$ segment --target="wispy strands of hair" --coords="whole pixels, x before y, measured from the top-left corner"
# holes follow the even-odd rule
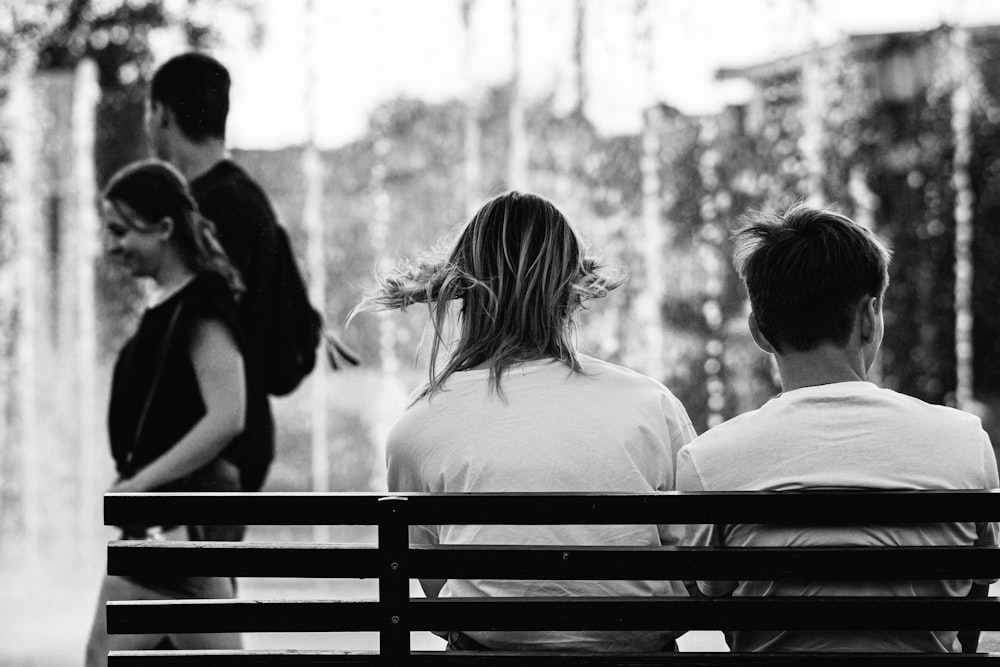
[[[593,257],[585,257],[582,262],[582,269],[577,279],[569,285],[569,291],[575,295],[575,305],[579,307],[585,307],[587,302],[591,300],[605,297],[612,291],[622,285],[626,281],[626,276],[623,270],[610,270],[601,264]]]
[[[456,266],[446,261],[436,261],[423,259],[416,262],[403,263],[381,275],[376,275],[376,287],[373,293],[365,297],[352,311],[349,320],[361,312],[372,310],[376,311],[397,310],[405,311],[410,305],[424,303],[430,305],[463,298],[468,290],[476,286],[483,288],[486,293],[491,293],[487,286]]]
[[[452,242],[450,254],[435,253],[432,258],[401,265],[377,279],[377,291],[360,303],[353,313],[369,310],[404,309],[414,303],[428,303],[435,334],[431,347],[428,383],[417,400],[440,390],[451,373],[489,366],[489,386],[501,396],[500,379],[508,367],[523,362],[548,359],[559,361],[578,372],[582,369],[576,352],[574,315],[588,300],[603,297],[624,282],[624,272],[607,270],[594,258],[587,255],[575,230],[553,204],[536,195],[512,191],[493,198],[476,213]],[[448,304],[460,299],[457,341],[453,344],[444,343],[444,330],[453,311]],[[450,353],[443,369],[437,371],[437,362],[442,346]]]
[[[486,360],[492,360],[490,385],[502,396],[499,380],[504,369],[512,363],[550,356],[565,362],[574,370],[579,371],[580,367],[570,335],[547,339],[544,333],[572,328],[572,314],[586,307],[589,301],[604,297],[624,283],[626,276],[624,270],[609,270],[592,256],[582,258],[580,270],[572,279],[558,286],[558,292],[566,295],[559,308],[539,309],[537,302],[507,300],[507,312],[502,312],[498,295],[504,291],[502,274],[489,282],[477,279],[451,262],[425,259],[400,265],[378,277],[376,290],[352,311],[349,320],[364,311],[404,310],[415,304],[427,304],[434,333],[427,384],[419,394],[417,400],[439,389],[451,373],[471,368]],[[444,368],[436,372],[437,360],[443,345],[450,301],[462,301],[460,342]],[[536,289],[540,278],[536,275],[524,289]]]

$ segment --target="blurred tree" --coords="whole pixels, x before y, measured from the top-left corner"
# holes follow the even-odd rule
[[[474,79],[472,64],[476,44],[473,31],[473,20],[475,0],[462,0],[460,8],[462,25],[464,77],[464,136],[463,140],[464,154],[464,183],[465,213],[470,216],[474,213],[482,197],[481,133],[479,113],[481,95],[479,88]]]
[[[627,347],[626,365],[641,369],[658,381],[665,381],[664,337],[662,312],[666,289],[666,277],[664,255],[671,233],[667,223],[670,203],[665,202],[661,170],[666,161],[662,159],[664,129],[668,122],[667,111],[656,100],[654,89],[658,76],[657,68],[654,12],[649,0],[637,0],[634,6],[634,30],[641,63],[641,74],[646,92],[642,114],[640,171],[641,177],[641,212],[631,231],[631,244],[637,251],[633,268],[635,295],[631,319],[635,325]]]
[[[97,183],[100,188],[120,166],[148,155],[143,123],[146,88],[155,65],[149,39],[154,30],[177,30],[183,37],[183,43],[190,49],[207,49],[217,44],[219,38],[210,11],[199,13],[198,9],[223,8],[245,12],[256,19],[255,4],[252,0],[189,0],[181,13],[170,13],[166,0],[142,0],[45,2],[35,0],[35,5],[44,5],[49,10],[59,7],[45,25],[32,28],[32,48],[37,54],[38,71],[71,70],[83,59],[92,59],[97,66],[100,95],[96,116],[95,161]],[[97,287],[100,296],[98,321],[102,327],[99,336],[104,354],[113,354],[129,329],[136,295],[133,282],[121,280],[106,263],[99,263]]]
[[[15,114],[22,113],[18,137],[7,124],[0,133],[0,170],[10,173],[12,143],[28,144],[27,134],[44,135],[31,154],[18,156],[18,174],[35,174],[18,180],[19,196],[41,211],[39,224],[25,224],[36,215],[6,201],[0,208],[0,272],[5,273],[31,259],[31,275],[21,271],[16,298],[6,300],[0,325],[4,368],[10,359],[26,370],[32,358],[40,359],[35,376],[52,378],[52,368],[64,369],[56,389],[33,396],[22,391],[13,403],[0,395],[3,410],[0,431],[15,423],[20,447],[51,462],[40,476],[26,454],[16,461],[0,452],[0,476],[6,480],[33,477],[31,483],[60,490],[40,500],[21,486],[22,515],[45,514],[49,503],[72,507],[75,497],[90,497],[101,482],[94,479],[94,467],[81,451],[92,446],[100,408],[82,399],[93,398],[98,355],[105,360],[118,349],[125,332],[131,328],[137,295],[133,282],[113,274],[106,262],[95,262],[96,220],[93,209],[95,188],[123,164],[147,154],[142,121],[145,87],[154,61],[148,38],[153,30],[178,30],[189,47],[206,48],[214,42],[213,21],[195,17],[198,8],[225,7],[227,11],[252,11],[248,1],[190,0],[177,16],[168,12],[166,0],[22,0],[0,3],[0,109],[5,122],[10,116],[10,86],[19,85],[27,100]],[[31,414],[43,409],[80,417],[80,421],[52,419],[36,432],[30,431]],[[80,502],[78,513],[64,512],[65,530],[53,526],[52,533],[77,536],[72,519],[89,515],[89,504]],[[101,324],[99,352],[94,349],[94,322]],[[30,380],[31,373],[20,373],[22,385]],[[11,179],[5,179],[5,196],[10,194]],[[8,312],[17,316],[13,327],[7,319]],[[75,391],[81,401],[64,396]],[[24,76],[10,76],[16,67]],[[45,291],[43,298],[29,296]]]
[[[579,116],[585,116],[588,99],[588,77],[589,73],[586,64],[586,53],[588,44],[586,0],[574,0],[574,22],[572,63],[573,63],[575,102],[573,113]]]
[[[973,263],[980,268],[973,283],[972,308],[976,315],[973,325],[973,342],[975,353],[974,379],[976,396],[995,405],[1000,404],[1000,329],[1000,282],[991,269],[1000,255],[1000,232],[995,221],[1000,219],[1000,34],[983,31],[970,35],[973,65],[978,70],[982,88],[978,104],[973,106],[971,127],[973,135],[970,169],[975,197],[974,214],[975,237],[971,250]],[[1000,436],[992,441],[1000,444]]]
[[[528,139],[525,129],[525,112],[521,80],[522,74],[521,34],[519,0],[510,0],[510,33],[511,65],[508,105],[508,154],[506,189],[528,189],[530,185],[527,181],[529,168],[528,157]]]

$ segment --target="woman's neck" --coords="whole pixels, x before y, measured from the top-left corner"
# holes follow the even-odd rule
[[[195,275],[194,271],[182,264],[172,264],[164,267],[154,279],[155,286],[151,300],[151,305],[157,305],[165,301],[185,286]]]

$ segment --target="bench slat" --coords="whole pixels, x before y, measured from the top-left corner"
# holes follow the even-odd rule
[[[608,654],[583,656],[579,654],[558,653],[524,654],[497,652],[470,653],[414,652],[406,663],[413,667],[432,667],[446,665],[481,667],[524,665],[531,667],[609,667],[646,667],[668,665],[682,667],[714,667],[739,664],[754,667],[832,667],[845,664],[865,665],[876,662],[880,664],[921,667],[927,665],[935,667],[958,660],[967,665],[970,660],[980,664],[984,661],[1000,662],[1000,653],[986,654],[933,654],[929,655],[856,653],[848,654],[815,653],[779,654],[680,653],[676,654]],[[365,666],[383,665],[378,655],[366,652],[348,653],[316,651],[119,651],[110,653],[109,667],[204,667],[238,665],[257,667],[297,667],[310,665]]]
[[[112,634],[210,632],[307,632],[378,631],[388,624],[381,622],[377,602],[365,600],[350,601],[283,600],[277,601],[193,599],[189,600],[139,601],[109,601],[106,605],[108,633]]]
[[[693,630],[739,629],[744,630],[833,630],[1000,629],[1000,599],[831,597],[787,598],[767,598],[763,605],[760,598],[581,598],[567,604],[566,598],[535,598],[530,600],[511,598],[488,598],[433,600],[418,599],[411,602],[410,627],[416,630],[432,630],[441,628],[514,630],[535,629],[603,629],[659,630],[672,627]]]
[[[858,653],[842,654],[805,652],[790,654],[742,654],[697,652],[670,654],[613,654],[585,655],[565,653],[548,653],[522,654],[505,652],[451,653],[437,652],[414,652],[406,663],[412,667],[432,667],[450,665],[465,667],[485,667],[523,665],[530,667],[646,667],[667,665],[681,667],[717,667],[729,665],[746,665],[752,667],[834,667],[845,664],[856,665],[878,664],[920,667],[939,667],[957,660],[969,665],[969,660],[983,665],[983,661],[1000,662],[1000,653],[964,654],[914,654]],[[368,652],[350,653],[315,651],[118,651],[110,654],[109,667],[201,667],[247,665],[252,667],[353,666],[382,666],[379,655]]]
[[[407,497],[405,517],[414,524],[570,524],[574,523],[617,524],[626,516],[631,523],[791,523],[813,525],[896,523],[926,523],[944,521],[987,521],[1000,519],[1000,490],[929,491],[845,491],[607,494],[394,494]],[[155,524],[342,525],[374,525],[379,522],[378,499],[387,494],[289,493],[191,493],[121,494],[113,493],[104,495],[105,525],[120,525],[145,522]],[[787,502],[793,492],[796,501]]]
[[[378,575],[377,548],[326,544],[292,543],[201,542],[126,540],[109,542],[108,547],[108,573],[114,575],[155,575],[174,574],[205,576],[335,578],[374,578]]]
[[[973,629],[1000,630],[1000,599],[834,597],[766,598],[766,605],[753,598],[694,599],[688,598],[562,598],[453,598],[436,600],[414,599],[407,606],[409,616],[400,615],[400,627],[415,631],[455,628],[470,630],[584,629],[589,630],[659,630],[672,627],[694,630],[740,629],[745,630],[860,630]],[[113,634],[160,632],[310,632],[377,631],[389,625],[379,614],[377,601],[329,601],[175,600],[111,602],[107,605],[108,629]]]
[[[885,579],[890,580],[958,578],[981,579],[1000,578],[1000,547],[878,547],[800,548],[792,551],[775,548],[747,548],[723,550],[683,547],[560,547],[414,546],[409,551],[410,578],[589,579],[619,578],[623,571],[635,579],[723,579],[744,580],[809,579],[821,571],[825,580]],[[108,573],[113,574],[180,574],[206,576],[341,578],[373,578],[379,576],[375,548],[326,544],[279,543],[115,541],[108,545]]]
[[[627,571],[632,579],[727,580],[813,579],[821,571],[825,580],[891,579],[898,580],[956,578],[981,579],[1000,578],[1000,547],[855,547],[782,549],[778,548],[746,548],[722,550],[711,548],[675,547],[581,547],[571,548],[549,547],[415,546],[409,552],[410,575],[417,578],[581,579],[612,579]]]
[[[368,666],[383,665],[380,656],[374,652],[307,651],[294,650],[282,651],[238,650],[229,651],[211,650],[177,650],[165,651],[113,651],[109,653],[109,667],[184,667],[243,666],[258,667],[309,666],[334,665],[342,667],[351,666]]]

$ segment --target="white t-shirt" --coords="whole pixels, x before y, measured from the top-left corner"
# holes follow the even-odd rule
[[[984,489],[1000,487],[994,450],[977,416],[932,404],[858,380],[810,387],[785,392],[758,409],[735,418],[701,435],[679,453],[677,487],[681,491],[718,491],[874,488],[879,489]],[[684,541],[691,544],[734,547],[765,546],[883,545],[890,546],[996,544],[996,523],[971,523],[833,527],[802,526],[712,525],[691,527]],[[729,639],[734,650],[807,650],[952,651],[956,632],[814,633],[816,632],[733,632]],[[790,582],[712,581],[698,582],[706,595],[765,596],[865,595],[870,596],[966,596],[971,581],[942,581]]]
[[[411,406],[387,436],[388,490],[403,492],[649,492],[673,489],[676,453],[696,435],[681,403],[660,383],[627,369],[583,355],[581,375],[558,361],[529,362],[512,367],[501,380],[502,398],[488,388],[489,370],[460,371],[449,377],[444,390]],[[677,543],[681,533],[676,527],[643,525],[551,526],[445,525],[414,527],[410,538],[414,543],[524,545],[623,545],[652,546]],[[442,597],[632,595],[687,595],[680,581],[518,581],[449,579],[440,593]],[[470,631],[465,634],[493,649],[528,648],[543,650],[655,651],[664,647],[678,632],[598,632],[586,631],[492,632]]]

